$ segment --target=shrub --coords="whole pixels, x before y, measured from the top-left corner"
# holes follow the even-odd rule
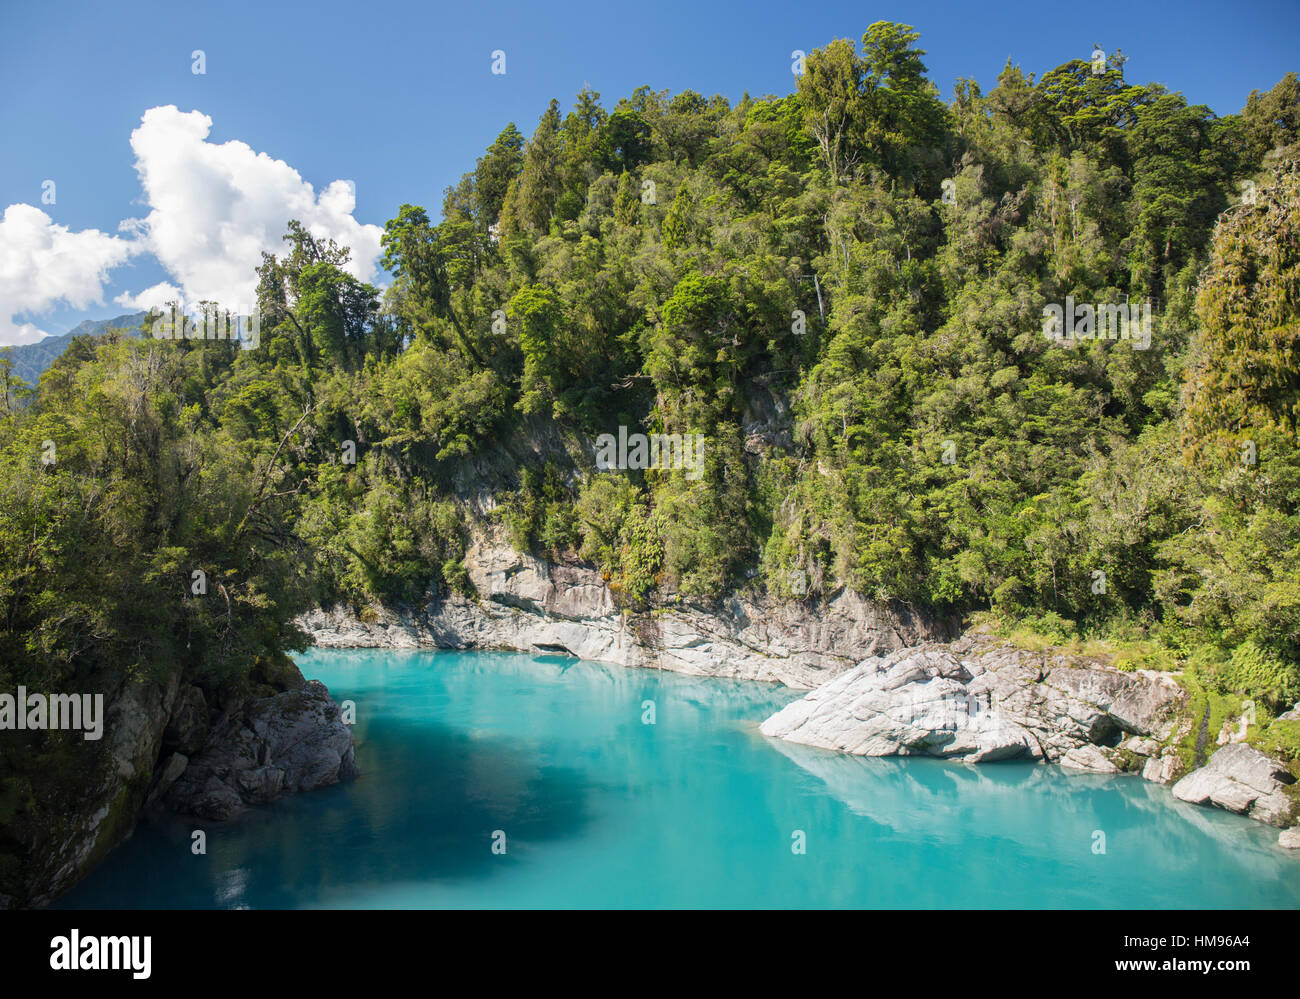
[[[1234,692],[1259,701],[1273,708],[1294,703],[1300,696],[1300,668],[1248,640],[1237,647],[1227,662],[1212,668],[1212,682],[1220,692]]]

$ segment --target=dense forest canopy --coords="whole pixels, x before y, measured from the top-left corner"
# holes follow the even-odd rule
[[[137,675],[178,668],[214,688],[260,683],[297,641],[292,616],[316,602],[415,601],[470,589],[463,558],[474,533],[499,523],[523,550],[597,565],[626,609],[715,600],[738,589],[815,602],[843,589],[959,615],[986,609],[1054,633],[1137,635],[1202,662],[1210,680],[1276,706],[1300,696],[1300,248],[1300,85],[1294,72],[1224,118],[1158,85],[1128,82],[1122,54],[1074,60],[1035,79],[1008,62],[990,93],[966,79],[946,104],[927,78],[918,34],[905,24],[873,23],[858,44],[841,38],[808,55],[792,94],[739,101],[641,88],[610,106],[586,88],[567,112],[553,99],[528,139],[510,123],[432,213],[403,204],[385,227],[383,264],[394,280],[382,291],[346,274],[347,251],[293,223],[283,251],[258,267],[259,346],[123,337],[77,342],[28,393],[0,359],[0,685],[107,690]],[[597,469],[594,441],[617,430],[702,436],[702,472]],[[1093,308],[1150,306],[1150,341],[1044,336],[1044,308],[1068,301]],[[0,821],[36,808],[30,766],[6,759]],[[208,594],[194,594],[194,571],[206,573]]]

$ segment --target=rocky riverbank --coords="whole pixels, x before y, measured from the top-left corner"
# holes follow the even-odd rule
[[[312,681],[272,696],[248,700],[220,719],[191,760],[177,750],[166,759],[150,794],[150,803],[159,802],[172,811],[218,821],[232,818],[251,806],[271,803],[286,795],[328,786],[358,775],[352,732],[342,720],[340,709],[321,682]]]
[[[1285,764],[1247,745],[1232,742],[1219,748],[1204,766],[1189,772],[1177,745],[1191,727],[1185,691],[1170,675],[1149,671],[1120,672],[1101,662],[1057,652],[1032,652],[1008,646],[990,635],[971,634],[951,643],[931,643],[869,658],[773,715],[760,726],[763,735],[793,743],[862,756],[924,755],[972,763],[1011,759],[1032,759],[1090,773],[1140,772],[1146,780],[1168,785],[1179,800],[1222,808],[1284,829],[1278,843],[1290,847],[1299,845],[1300,800],[1294,793],[1295,777]]]
[[[480,543],[473,546],[464,561],[477,597],[450,595],[419,608],[370,608],[359,614],[344,606],[310,612],[296,621],[317,646],[329,648],[413,648],[508,649],[566,654],[589,660],[698,675],[780,682],[796,689],[811,689],[866,658],[955,633],[953,625],[908,609],[879,607],[846,590],[823,603],[752,601],[736,595],[712,609],[681,603],[634,615],[620,611],[606,582],[590,567],[547,563],[502,544]]]
[[[971,635],[951,644],[931,643],[867,659],[765,721],[763,734],[812,746],[868,756],[927,755],[975,763],[1006,759],[1029,758],[1094,772],[1119,773],[1124,751],[1149,757],[1173,736],[1186,696],[1175,680],[1158,673],[1125,673],[1060,653],[1032,652],[1009,647],[989,636]]]
[[[787,742],[864,756],[924,755],[971,763],[1029,759],[1098,774],[1140,773],[1147,781],[1169,786],[1180,800],[1225,809],[1283,828],[1280,844],[1300,847],[1295,777],[1283,763],[1236,741],[1221,746],[1202,768],[1189,769],[1177,745],[1191,728],[1186,692],[1171,675],[1150,671],[1122,672],[1103,662],[1058,651],[1029,652],[982,633],[953,638],[954,623],[874,605],[844,590],[825,603],[755,601],[736,596],[713,609],[680,604],[637,614],[620,612],[606,583],[589,567],[548,563],[498,543],[479,541],[464,559],[476,597],[451,595],[418,608],[319,609],[297,620],[318,647],[498,649],[567,654],[578,658],[706,676],[769,681],[812,691],[762,723],[762,734]]]
[[[357,774],[352,734],[323,685],[305,680],[291,664],[278,676],[272,692],[234,698],[223,706],[209,705],[202,690],[173,674],[161,683],[133,682],[110,695],[103,743],[83,771],[81,783],[66,790],[59,826],[34,828],[23,852],[28,858],[15,891],[0,895],[0,908],[45,906],[85,876],[108,852],[131,835],[141,814],[157,810],[175,811],[207,820],[229,819],[250,805],[269,803],[285,795],[332,784]]]

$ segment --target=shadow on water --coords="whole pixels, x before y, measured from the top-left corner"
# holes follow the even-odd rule
[[[385,719],[372,725],[357,754],[363,775],[345,785],[287,798],[223,824],[171,817],[142,825],[109,863],[58,903],[57,908],[112,908],[148,899],[150,907],[293,907],[327,902],[332,895],[353,893],[366,886],[421,882],[428,886],[426,904],[437,905],[437,884],[507,875],[512,867],[528,864],[540,845],[566,837],[581,837],[590,819],[589,799],[602,789],[573,769],[546,764],[521,743],[498,737],[485,737],[427,722]],[[197,828],[207,831],[207,856],[191,853],[191,832]],[[493,831],[506,832],[507,854],[492,853]]]

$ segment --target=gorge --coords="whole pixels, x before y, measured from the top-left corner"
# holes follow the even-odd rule
[[[621,905],[991,906],[1294,906],[1300,734],[1300,84],[1293,71],[1220,114],[1156,82],[1128,79],[1121,54],[1029,72],[999,56],[990,88],[963,77],[941,98],[912,25],[882,21],[808,51],[782,94],[724,96],[638,87],[611,101],[584,84],[570,108],[539,99],[530,135],[502,119],[433,206],[395,200],[384,225],[359,222],[349,181],[316,190],[290,165],[240,140],[214,141],[215,118],[168,103],[128,112],[147,199],[160,169],[178,184],[151,212],[186,209],[200,181],[212,210],[258,221],[252,234],[222,220],[239,257],[116,299],[136,330],[191,329],[172,290],[213,315],[248,314],[251,337],[156,336],[92,325],[60,349],[0,357],[0,688],[97,706],[93,729],[0,727],[0,908],[69,905]],[[62,225],[32,205],[11,205],[5,216],[35,240]],[[1043,317],[1085,302],[1082,336],[1044,337]],[[102,243],[125,262],[152,224],[136,220]],[[223,302],[192,291],[219,270]],[[237,179],[278,177],[285,199]]]

